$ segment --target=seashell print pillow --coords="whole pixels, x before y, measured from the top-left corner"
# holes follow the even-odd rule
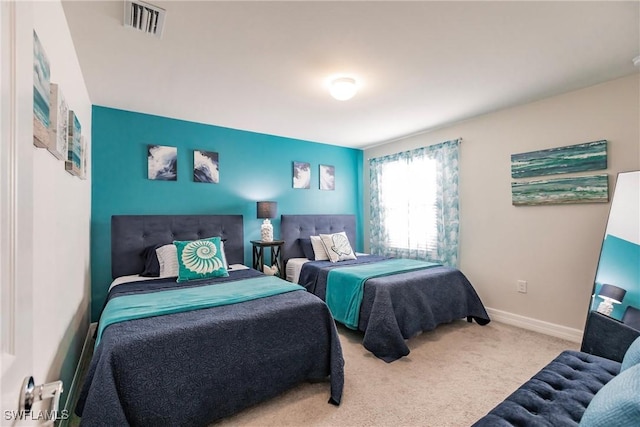
[[[200,279],[218,277],[226,277],[229,275],[226,268],[222,250],[220,237],[213,237],[208,239],[203,239],[191,241],[174,241],[173,243],[177,249],[177,256],[179,267],[177,282],[183,282]]]
[[[357,259],[354,253],[347,236],[345,232],[339,232],[341,233],[327,234],[321,234],[319,235],[328,256],[331,262],[335,262],[353,259]]]

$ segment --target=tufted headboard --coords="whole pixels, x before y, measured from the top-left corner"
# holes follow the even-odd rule
[[[282,249],[282,255],[284,263],[291,258],[304,258],[304,255],[297,240],[299,238],[306,238],[312,235],[335,233],[345,231],[348,237],[351,245],[355,250],[356,246],[356,224],[355,215],[281,215],[281,237],[285,242]]]
[[[224,244],[225,254],[229,263],[244,263],[244,252],[243,219],[242,215],[113,215],[111,222],[111,243],[112,277],[137,274],[144,270],[144,261],[140,255],[146,247],[157,244],[167,244],[175,240],[191,240],[219,236],[226,240]]]

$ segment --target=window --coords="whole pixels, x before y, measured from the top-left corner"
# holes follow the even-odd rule
[[[402,159],[383,164],[380,179],[380,193],[388,237],[387,245],[394,248],[433,252],[437,248],[436,171],[437,165],[435,160],[425,157],[420,157],[416,159]]]
[[[457,183],[458,177],[457,164],[459,140],[444,143],[370,160],[371,186],[371,252],[380,255],[428,260],[453,266],[457,265],[458,215],[458,204]]]

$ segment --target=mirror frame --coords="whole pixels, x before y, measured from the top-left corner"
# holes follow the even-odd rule
[[[623,323],[623,316],[627,307],[632,306],[640,311],[640,184],[640,171],[618,172],[614,193],[610,208],[593,285],[592,294],[588,312],[597,311],[600,304],[603,300],[598,294],[605,283],[626,290],[621,303],[613,303],[614,308],[608,317]],[[586,331],[588,328],[588,323],[591,316],[587,315]],[[640,329],[636,324],[635,329]]]

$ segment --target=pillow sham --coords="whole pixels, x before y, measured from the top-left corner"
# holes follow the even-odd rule
[[[320,236],[310,236],[310,240],[314,254],[314,260],[329,260],[329,257],[325,248],[321,240]]]
[[[156,253],[159,265],[159,277],[174,277],[178,276],[179,269],[177,255],[177,250],[175,245],[171,243],[172,244],[163,245],[156,249]]]
[[[338,232],[340,233],[328,234],[319,234],[320,238],[331,262],[336,262],[353,259],[357,259],[353,251],[347,236],[345,232]]]
[[[221,248],[222,241],[218,236],[213,238],[190,241],[174,241],[173,243],[177,250],[177,258],[179,267],[177,282],[184,282],[193,280],[217,277],[226,277],[229,275],[222,256],[223,252]]]
[[[312,244],[310,238],[299,238],[298,241],[299,244],[305,257],[310,260],[315,260],[315,256]]]
[[[156,250],[163,245],[161,244],[157,244],[146,247],[142,252],[141,256],[144,262],[144,270],[139,275],[145,277],[160,277],[160,268]]]

